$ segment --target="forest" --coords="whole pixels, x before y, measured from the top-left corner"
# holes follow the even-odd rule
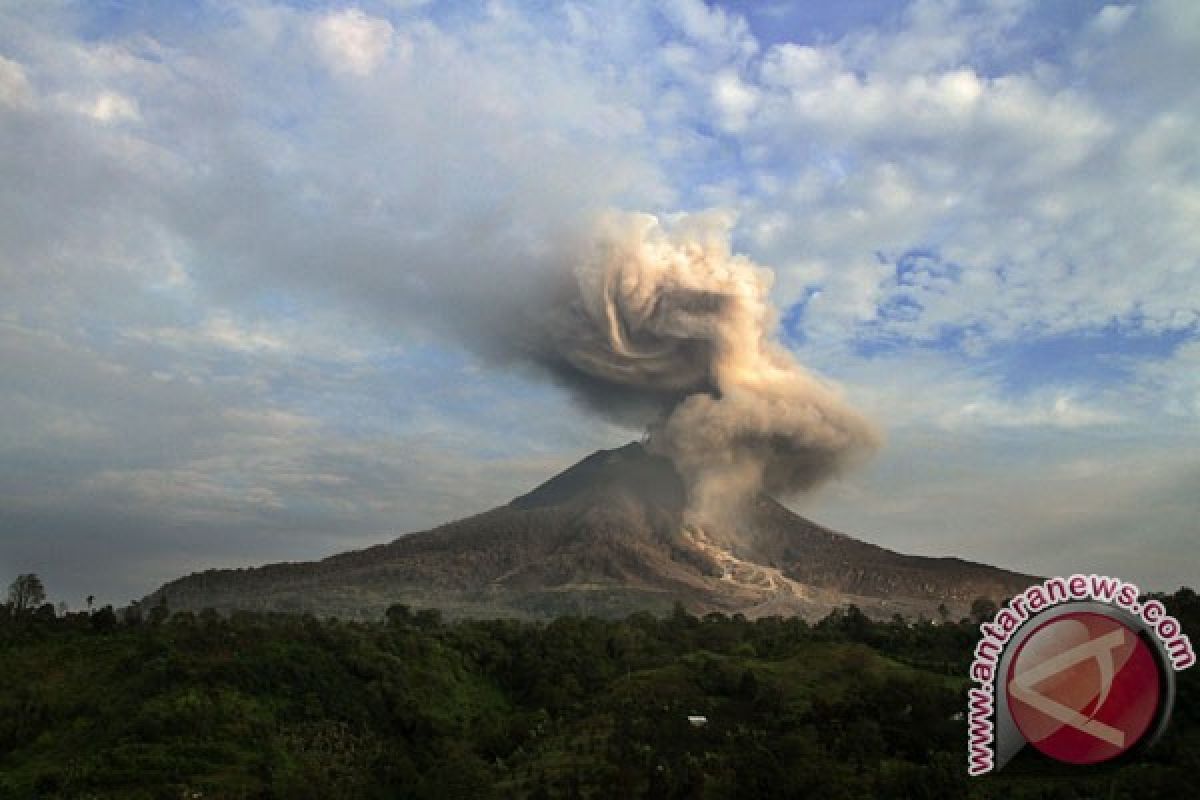
[[[915,798],[1135,798],[1189,796],[1200,768],[1200,681],[1195,670],[1180,672],[1173,724],[1158,745],[1134,760],[1087,769],[1063,769],[1027,749],[1005,771],[982,778],[967,778],[964,716],[969,656],[978,636],[977,619],[876,622],[851,606],[811,625],[800,619],[688,614],[681,606],[663,617],[639,612],[618,621],[568,615],[543,624],[500,619],[445,621],[438,611],[394,606],[375,623],[279,614],[172,613],[167,607],[64,613],[44,601],[39,584],[0,607],[0,798]],[[1200,631],[1200,599],[1188,588],[1161,598],[1187,631]]]

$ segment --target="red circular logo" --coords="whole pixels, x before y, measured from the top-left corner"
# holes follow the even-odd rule
[[[1048,757],[1074,764],[1092,764],[1112,759],[1133,748],[1143,738],[1156,717],[1161,700],[1160,676],[1154,652],[1135,632],[1118,620],[1095,612],[1078,612],[1061,615],[1043,624],[1022,642],[1010,665],[1006,682],[1011,716],[1024,738]]]

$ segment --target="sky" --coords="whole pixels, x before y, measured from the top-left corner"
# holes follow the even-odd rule
[[[310,559],[391,539],[503,503],[595,449],[636,439],[642,431],[596,414],[496,345],[494,318],[515,318],[562,231],[604,208],[667,215],[715,210],[731,217],[733,249],[772,269],[779,341],[881,427],[887,441],[869,463],[790,505],[818,522],[903,552],[959,556],[1041,575],[1097,571],[1165,591],[1200,581],[1200,8],[1193,0],[1034,3],[1021,0],[805,3],[749,2],[448,3],[393,0],[360,3],[0,1],[0,581],[36,571],[54,600],[125,603],[184,573],[215,567]]]

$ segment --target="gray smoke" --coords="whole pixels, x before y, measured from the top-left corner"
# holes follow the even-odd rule
[[[647,214],[609,212],[598,219],[574,261],[573,280],[559,290],[555,305],[538,327],[547,339],[537,348],[539,361],[575,390],[592,407],[626,421],[642,415],[650,428],[649,447],[672,460],[689,488],[689,511],[700,521],[722,518],[760,490],[784,497],[817,486],[877,447],[880,437],[872,424],[847,406],[833,387],[811,375],[772,337],[777,318],[768,298],[773,274],[730,249],[731,217],[713,212],[660,219]]]

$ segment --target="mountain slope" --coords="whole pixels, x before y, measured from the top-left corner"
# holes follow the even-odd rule
[[[814,618],[851,601],[875,616],[928,614],[935,617],[940,604],[960,616],[980,594],[998,600],[1023,589],[1033,578],[959,559],[906,556],[831,531],[800,517],[768,497],[759,495],[734,531],[706,531],[684,522],[685,490],[671,463],[635,443],[592,455],[505,506],[384,544],[314,562],[269,565],[253,569],[207,571],[171,582],[146,599],[151,604],[164,597],[173,610],[191,609],[307,611],[351,617],[376,617],[393,603],[440,608],[453,615],[546,616],[570,612],[621,615],[637,610],[663,611],[679,601],[695,612],[717,610],[748,615],[796,614]]]

